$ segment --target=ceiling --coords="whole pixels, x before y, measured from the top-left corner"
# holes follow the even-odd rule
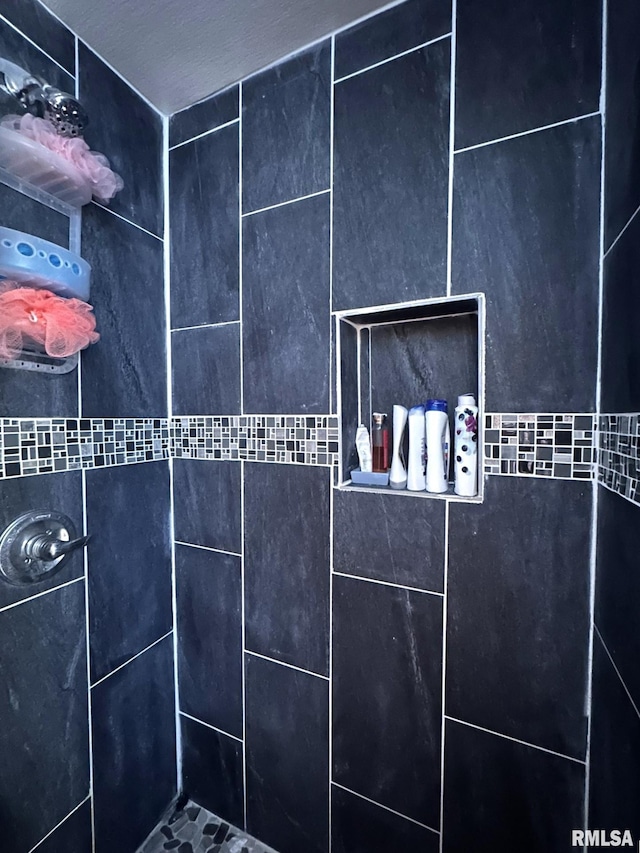
[[[46,5],[162,112],[170,114],[263,68],[314,41],[384,6],[390,5],[388,0],[44,0]]]

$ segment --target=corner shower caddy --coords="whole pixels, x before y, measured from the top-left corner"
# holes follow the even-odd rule
[[[340,448],[337,488],[341,490],[388,494],[462,502],[479,503],[483,502],[484,486],[481,462],[483,442],[485,299],[481,292],[335,312],[336,329],[337,395],[340,435]],[[359,466],[354,437],[358,424],[363,423],[371,429],[372,411],[387,411],[390,416],[393,403],[400,403],[408,407],[421,403],[428,396],[442,397],[452,401],[460,394],[472,391],[478,401],[478,494],[472,498],[455,495],[452,482],[445,494],[392,489],[388,486],[357,485],[352,482],[351,471]]]
[[[81,232],[81,214],[80,209],[64,201],[42,188],[33,185],[4,168],[0,168],[0,183],[66,216],[69,221],[69,253],[80,256]],[[79,352],[65,358],[56,358],[34,348],[26,347],[16,359],[0,359],[0,368],[16,369],[41,372],[52,374],[63,374],[71,372],[77,367],[79,360]]]

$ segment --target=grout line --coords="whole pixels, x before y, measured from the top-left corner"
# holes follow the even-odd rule
[[[445,502],[445,513],[444,520],[445,524],[444,539],[444,589],[442,619],[442,654],[441,709],[441,746],[440,769],[440,809],[439,813],[440,823],[440,842],[439,853],[443,852],[444,826],[444,787],[445,759],[446,707],[445,703],[446,693],[446,666],[447,644],[448,590],[449,548],[449,537],[450,519],[449,504]],[[454,15],[456,0],[454,0]]]
[[[76,806],[54,827],[30,849],[29,853],[33,853],[38,848],[63,824],[90,799],[90,793]]]
[[[513,134],[454,150],[454,154],[458,154],[493,145],[502,142],[526,136],[558,127],[569,124],[571,124],[600,115],[600,110],[567,119]]]
[[[190,720],[215,731],[223,735],[240,743],[243,743],[243,739],[202,720],[191,715],[186,712],[181,710],[178,714]]]
[[[340,83],[393,61],[425,48],[430,45],[438,42],[450,37],[451,33],[449,32],[435,38],[429,40],[414,47],[356,71],[335,80],[334,84]]]
[[[90,203],[107,212],[128,224],[159,241],[163,243],[163,238],[157,235],[140,225],[125,217],[106,206],[93,199]]]
[[[168,146],[169,132],[169,119],[165,117],[163,121],[163,200],[164,204],[163,219],[163,263],[164,285],[165,323],[167,419],[167,429],[173,422],[172,416],[173,408],[171,313],[171,259],[170,226],[170,162]],[[176,764],[176,790],[180,795],[183,785],[182,756],[182,737],[179,713],[179,644],[177,598],[177,581],[175,535],[174,461],[173,450],[170,439],[168,464],[169,474],[169,511],[172,609],[173,643],[173,664]]]
[[[333,270],[334,248],[334,149],[335,123],[335,90],[333,84],[335,76],[335,36],[331,36],[331,80],[332,84],[330,90],[330,129],[329,196],[329,329],[330,333],[329,340],[329,410],[333,408],[335,374],[334,373],[334,362],[332,358],[334,339],[336,332],[333,314]]]
[[[455,723],[481,731],[519,744],[531,748],[538,750],[581,765],[585,765],[585,761],[558,752],[535,744],[494,731],[478,725],[473,724],[445,714],[445,719]]]
[[[171,629],[148,646],[101,678],[97,681],[91,684],[91,689],[95,688],[116,673],[126,667],[135,660],[144,654],[152,648],[161,642],[173,633],[173,629]]]
[[[449,136],[449,165],[447,211],[447,270],[446,274],[447,290],[447,297],[451,296],[452,288],[452,255],[453,223],[452,217],[453,211],[455,131],[455,79],[457,36],[457,7],[456,0],[452,0],[452,21],[450,55],[450,85]]]
[[[176,539],[175,544],[187,547],[200,549],[212,552],[217,553],[228,555],[236,557],[242,557],[242,553],[233,552],[221,549],[205,546],[190,543]],[[245,460],[235,460],[242,463]],[[217,460],[210,460],[213,461],[219,461]]]
[[[439,835],[439,831],[431,827],[397,811],[383,804],[342,785],[334,781],[331,782],[333,786],[353,795],[382,809],[404,819],[433,833]]]
[[[65,73],[73,79],[74,73],[65,67],[38,44],[29,36],[2,14],[0,14],[0,20],[6,24],[26,41],[57,66]],[[77,44],[77,36],[65,26],[74,37]],[[28,73],[31,74],[30,68],[24,68]],[[18,66],[22,68],[21,62],[17,62]],[[48,79],[46,82],[51,83]],[[77,63],[76,68],[77,71]]]
[[[239,112],[238,125],[238,310],[239,324],[239,350],[240,360],[239,367],[240,399],[240,413],[244,415],[244,357],[243,334],[243,212],[243,124],[242,120],[243,106],[243,85],[241,81],[238,85],[238,108]]]
[[[183,327],[172,328],[170,331],[172,332],[179,332],[198,329],[219,327],[238,324],[242,321],[238,320],[234,320],[232,321],[227,321],[215,323],[208,323],[202,324]]]
[[[88,730],[88,749],[90,804],[91,852],[95,853],[96,841],[94,787],[93,734],[91,685],[91,665],[89,583],[89,557],[88,550],[85,546],[83,550],[83,565],[85,581],[85,628],[87,696]],[[81,254],[82,214],[81,210],[76,214],[70,214],[70,232],[73,228],[75,238],[72,243],[70,233],[70,245],[77,254]],[[87,492],[87,476],[86,469],[81,469],[82,523],[83,535],[88,535]],[[83,409],[82,382],[82,373],[83,357],[80,353],[77,370],[77,389],[78,399],[77,403],[78,419],[82,419]],[[74,34],[75,88],[74,92],[76,99],[80,99],[80,78],[79,45],[78,37]],[[72,225],[76,216],[75,230]]]
[[[328,853],[332,853],[332,808],[331,785],[333,761],[333,560],[334,538],[334,490],[332,486],[333,471],[329,471],[329,478],[329,591],[328,650],[328,671],[329,675],[328,694],[328,773],[329,791],[328,814],[329,836],[329,848]]]
[[[79,577],[41,592],[20,600],[8,605],[6,605],[0,608],[0,613],[17,607],[61,589],[84,580],[84,574]]]
[[[617,676],[629,699],[638,717],[640,717],[640,711],[629,690],[605,642],[598,628],[594,624],[594,630],[598,637],[615,671]]]
[[[360,581],[382,585],[404,590],[417,592],[442,598],[445,597],[443,593],[433,591],[425,589],[397,583],[366,577],[355,575],[348,573],[334,570],[333,574],[340,577],[343,577]]]
[[[595,594],[597,578],[597,535],[599,500],[599,494],[597,461],[599,454],[599,438],[602,383],[604,285],[605,193],[606,103],[607,61],[607,0],[602,0],[601,82],[600,101],[599,105],[601,114],[601,157],[600,180],[598,299],[597,358],[596,370],[595,409],[592,446],[593,473],[591,515],[589,578],[589,622],[587,679],[585,695],[585,713],[587,720],[585,779],[583,812],[585,830],[589,829],[589,807],[591,776],[591,749],[593,694],[594,633],[595,625]]]
[[[328,188],[327,189],[308,194],[254,210],[241,214],[243,218],[244,218],[275,209],[292,204],[305,200],[330,193],[332,189]]]
[[[604,254],[605,259],[632,223],[635,218],[640,211],[640,207],[638,207],[631,216],[620,232],[615,239],[611,244]],[[603,138],[604,136],[604,127],[603,129]],[[603,140],[603,148],[604,146],[604,138]]]
[[[91,801],[91,825],[92,853],[95,853],[96,840],[95,821],[94,786],[93,730],[92,713],[91,678],[91,649],[89,585],[89,557],[88,550],[85,546],[83,553],[85,584],[85,625],[87,697],[89,778]],[[82,500],[82,523],[83,535],[88,535],[87,490],[87,482],[86,471],[82,471],[81,478]]]
[[[168,147],[169,152],[188,144],[215,133],[218,131],[233,125],[239,123],[239,117],[229,121],[213,128],[211,128],[184,141]],[[184,108],[189,109],[190,107]]]
[[[243,749],[242,762],[243,784],[243,818],[245,832],[247,828],[247,809],[248,805],[247,780],[246,713],[246,632],[245,579],[245,472],[244,461],[241,461],[241,493],[241,548],[242,552],[241,563],[241,637],[242,709],[242,735]]]
[[[251,649],[245,648],[245,652],[250,655],[294,670],[329,682],[329,677],[294,665],[253,651]]]

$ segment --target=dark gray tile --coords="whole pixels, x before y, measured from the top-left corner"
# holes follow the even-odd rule
[[[638,669],[638,660],[640,653],[640,630],[638,626],[637,615],[640,604],[640,579],[636,570],[640,545],[640,508],[624,498],[601,487],[599,491],[597,549],[597,569],[595,619],[604,641],[636,703],[640,708],[640,673]]]
[[[72,76],[75,72],[75,40],[71,31],[48,11],[45,6],[35,0],[3,0],[2,11],[3,16],[13,24],[44,51],[64,67]],[[68,90],[73,94],[73,89]]]
[[[605,181],[605,248],[609,247],[640,204],[640,105],[638,101],[638,65],[640,61],[640,43],[637,38],[640,27],[640,8],[634,0],[618,0],[608,4],[607,31]]]
[[[335,85],[334,178],[334,250],[333,307],[342,309],[417,299],[446,294],[447,214],[449,159],[449,116],[450,42],[449,38]]]
[[[640,411],[640,215],[638,215],[606,257],[604,263],[603,336],[602,351],[602,387],[601,410],[607,412],[627,412]]]
[[[244,825],[243,768],[243,748],[242,743],[189,719],[181,716],[182,742],[183,782],[184,791],[190,798],[222,819],[240,827]]]
[[[44,239],[66,248],[69,246],[69,218],[63,214],[36,201],[4,184],[0,184],[0,224],[5,227],[12,228]]]
[[[245,467],[245,593],[246,647],[250,650],[324,675],[328,675],[330,554],[329,547],[330,509],[330,478],[327,469],[279,464],[254,464]]]
[[[176,792],[176,750],[172,637],[168,637],[104,681],[92,690],[92,726],[94,766],[99,769],[94,778],[95,853],[112,853],[116,851],[135,851],[159,820]]]
[[[83,255],[92,266],[92,283],[91,302],[94,306],[100,341],[82,353],[82,382],[83,416],[88,417],[165,417],[167,412],[166,381],[166,319],[164,306],[163,247],[162,242],[94,205],[84,207],[82,233]]]
[[[334,491],[334,539],[333,566],[335,571],[377,579],[439,592],[443,591],[444,568],[445,502],[429,500],[413,500],[389,495],[338,491]]]
[[[88,547],[89,621],[91,675],[93,683],[131,658],[170,630],[172,626],[170,525],[170,488],[168,462],[159,462],[113,467],[87,472],[87,526],[92,538]]]
[[[179,541],[210,547],[239,554],[242,546],[241,517],[241,463],[229,461],[181,460],[177,458],[174,463],[174,477],[173,484],[174,496],[175,538]]]
[[[450,0],[407,0],[360,23],[336,36],[335,43],[335,79],[340,78],[387,59],[450,32],[452,23]]]
[[[23,513],[33,510],[50,510],[64,513],[73,521],[78,535],[82,535],[83,512],[82,507],[82,483],[80,471],[4,480],[0,484],[0,532],[4,530],[13,520]],[[67,564],[48,580],[23,586],[14,586],[4,582],[0,583],[0,608],[82,576],[84,572],[84,560],[82,550],[70,555]]]
[[[393,588],[365,581],[334,577],[333,702],[333,781],[435,829],[439,827],[440,789],[442,639],[442,599],[438,596]]]
[[[242,82],[242,171],[243,176],[242,207],[244,213],[315,192],[328,189],[330,180],[330,126],[331,52],[328,40]]]
[[[170,152],[171,269],[171,326],[175,328],[239,320],[239,240],[238,175],[238,125],[233,125]]]
[[[239,414],[241,410],[240,391],[240,324],[233,323],[228,325],[207,327],[171,332],[172,360],[173,414]]]
[[[239,87],[235,85],[223,91],[217,93],[170,116],[169,123],[169,146],[178,145],[194,137],[238,118],[239,112]]]
[[[246,412],[290,413],[294,412],[327,413],[329,409],[330,305],[329,248],[329,195],[322,195],[246,218],[243,222],[243,322],[244,397]]]
[[[5,22],[0,20],[0,56],[16,64],[34,76],[40,77],[50,84],[66,92],[74,94],[74,77],[70,74],[66,73],[63,69],[30,43]],[[17,100],[12,96],[0,91],[0,115],[21,113]],[[20,7],[23,16],[31,16],[22,0],[15,0],[10,6]],[[7,14],[7,18],[11,19],[11,14]],[[26,35],[33,38],[32,34],[28,33]],[[17,12],[14,8],[14,17]],[[3,13],[5,4],[3,2]]]
[[[0,777],[0,800],[2,807],[3,846],[8,851],[29,851],[86,797],[89,789],[89,771],[84,583],[79,582],[0,613],[0,638],[3,688],[0,694],[0,751],[3,757],[3,771]]]
[[[329,776],[328,757],[328,681],[247,654],[246,668],[247,831],[282,853],[328,853]]]
[[[163,230],[162,152],[162,121],[160,115],[146,103],[117,75],[106,66],[94,53],[81,42],[79,48],[80,99],[89,114],[90,122],[85,138],[91,148],[104,154],[109,160],[111,166],[123,179],[124,187],[108,205],[111,209],[161,237]]]
[[[490,477],[485,487],[485,504],[478,506],[450,505],[446,702],[447,715],[582,760],[585,755],[586,727],[584,707],[588,662],[589,600],[589,543],[591,519],[591,486],[569,481]]]
[[[78,379],[76,370],[62,375],[52,375],[31,371],[0,368],[0,410],[4,417],[65,417],[72,418],[78,416]]]
[[[591,760],[589,802],[590,826],[595,829],[629,829],[635,839],[640,838],[640,814],[638,810],[640,799],[640,719],[597,634],[594,639],[594,663],[592,705]]]
[[[455,155],[452,282],[454,293],[486,292],[486,406],[488,411],[592,411],[595,403],[598,298],[600,125],[597,117]]]
[[[585,770],[584,765],[448,720],[446,724],[445,744],[443,853],[458,853],[472,850],[476,853],[530,853],[568,849],[572,829],[583,828],[584,780]]]
[[[560,4],[552,0],[493,0],[480,4],[470,0],[461,0],[457,7],[456,97],[456,122],[455,145],[459,148],[499,138],[599,110],[601,47],[601,4],[596,0],[573,0]]]
[[[421,851],[421,853],[439,853],[439,835],[338,787],[332,785],[332,853],[390,853],[390,851]]]
[[[447,399],[449,407],[449,417],[453,436],[453,417],[458,395],[468,392],[478,396],[478,315],[462,315],[418,322],[376,327],[371,329],[371,407],[373,411],[387,412],[391,424],[393,404],[401,404],[408,408],[425,402],[427,398]],[[408,429],[405,433],[405,459],[408,452]],[[363,416],[368,418],[369,412],[363,410]]]
[[[185,546],[176,546],[176,572],[179,688],[181,710],[196,718],[238,737],[242,737],[242,595],[241,558]]]
[[[37,848],[38,853],[81,853],[92,853],[91,803],[87,801],[64,821],[62,825]]]

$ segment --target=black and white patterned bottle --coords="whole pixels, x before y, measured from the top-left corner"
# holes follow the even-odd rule
[[[454,440],[455,454],[455,494],[471,498],[477,494],[478,452],[478,409],[474,394],[465,394],[458,397],[458,405],[455,410],[454,422],[455,426],[455,436]]]

